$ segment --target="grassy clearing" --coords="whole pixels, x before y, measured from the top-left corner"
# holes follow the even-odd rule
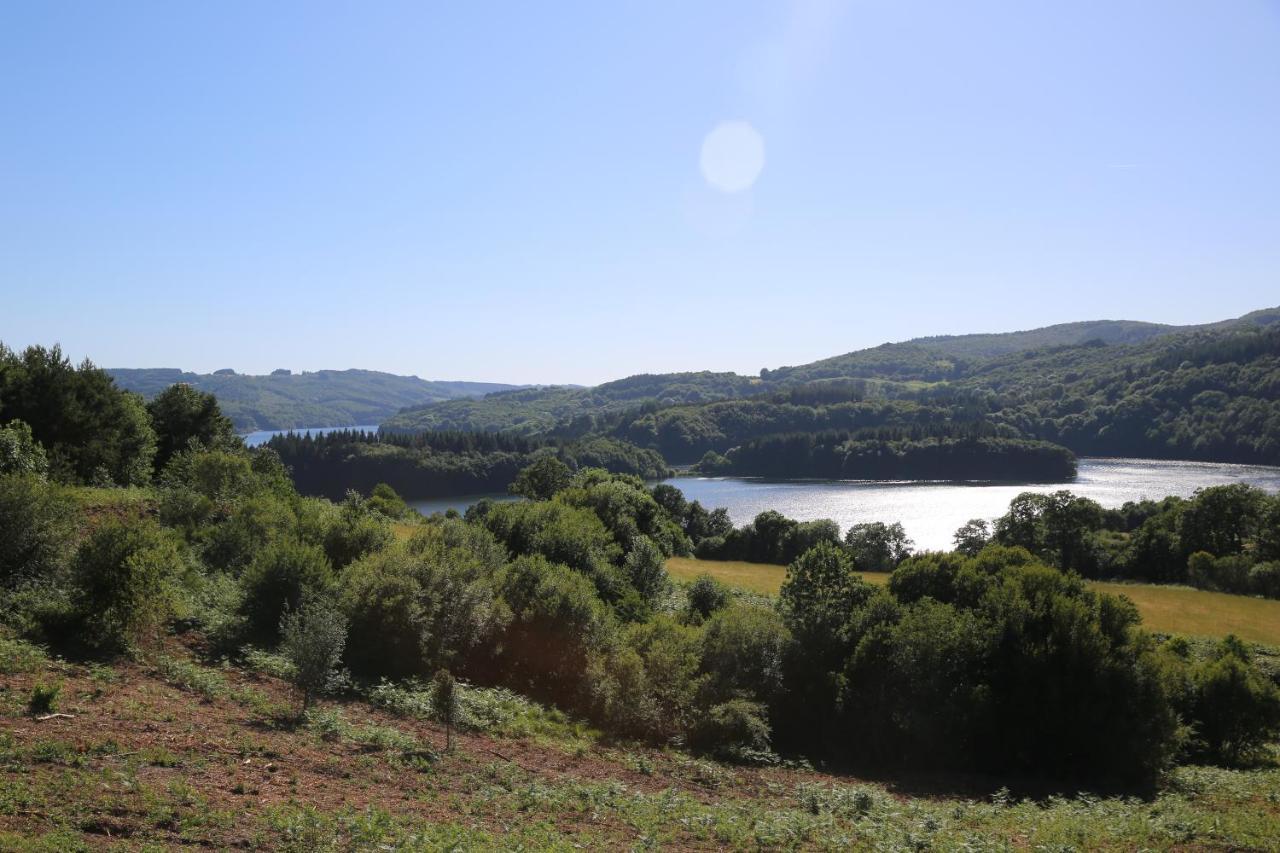
[[[728,585],[767,595],[777,595],[785,578],[787,567],[779,565],[754,563],[742,561],[717,561],[680,557],[673,557],[667,560],[667,570],[674,578],[685,581],[692,580],[702,574],[709,574]],[[873,584],[884,585],[888,580],[888,573],[863,573],[864,579]]]
[[[1280,601],[1193,589],[1189,587],[1097,582],[1091,585],[1108,593],[1128,596],[1137,606],[1145,624],[1151,630],[1195,636],[1221,636],[1232,633],[1247,641],[1280,646]]]
[[[1091,582],[1095,589],[1128,597],[1136,604],[1147,628],[1154,631],[1195,636],[1218,637],[1233,633],[1246,641],[1280,646],[1280,601],[1212,592],[1177,586]],[[734,561],[713,561],[674,557],[666,562],[669,573],[678,580],[691,580],[701,574],[710,574],[729,585],[768,595],[777,595],[785,576],[785,566]],[[864,579],[876,584],[887,584],[888,574],[864,573]]]

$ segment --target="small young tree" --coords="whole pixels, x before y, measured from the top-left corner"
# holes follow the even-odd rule
[[[280,629],[282,637],[281,650],[293,667],[293,681],[301,696],[303,713],[307,710],[318,696],[332,687],[338,679],[337,666],[342,654],[346,639],[346,624],[342,616],[323,599],[305,600],[299,609],[285,613],[281,620]]]
[[[441,669],[434,676],[431,687],[431,698],[432,704],[440,720],[444,723],[446,731],[446,751],[453,751],[453,728],[456,724],[458,713],[458,705],[455,679],[448,670]]]

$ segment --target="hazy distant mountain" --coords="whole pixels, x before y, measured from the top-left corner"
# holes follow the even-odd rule
[[[216,395],[222,410],[242,432],[264,429],[375,424],[387,419],[403,408],[438,401],[471,397],[525,387],[511,384],[456,381],[432,381],[370,370],[326,370],[296,373],[280,370],[265,376],[241,375],[225,369],[211,374],[196,374],[173,368],[128,369],[112,368],[108,370],[119,386],[151,397],[173,384],[182,382]]]

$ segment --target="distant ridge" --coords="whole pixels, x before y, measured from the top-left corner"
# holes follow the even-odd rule
[[[408,407],[381,424],[387,431],[410,432],[425,430],[505,431],[534,435],[562,429],[574,435],[593,428],[590,422],[620,411],[646,406],[696,405],[743,398],[813,382],[863,379],[910,383],[953,382],[996,360],[1017,354],[1100,343],[1110,346],[1136,346],[1164,338],[1184,337],[1280,324],[1280,308],[1266,308],[1235,318],[1211,323],[1181,326],[1128,320],[1103,320],[1074,322],[1021,331],[925,337],[863,349],[801,365],[762,370],[758,377],[727,373],[696,372],[665,374],[641,374],[587,388],[550,387],[525,389],[477,398],[432,401]]]
[[[509,384],[460,381],[434,381],[376,371],[353,369],[294,373],[282,370],[266,375],[245,375],[226,370],[203,375],[174,368],[110,368],[106,369],[119,386],[150,398],[175,383],[186,383],[217,396],[222,410],[240,432],[326,426],[347,426],[378,423],[390,417],[402,408],[437,401],[471,397],[526,387]]]

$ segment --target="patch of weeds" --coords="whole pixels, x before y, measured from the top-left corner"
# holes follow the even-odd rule
[[[732,773],[719,765],[708,760],[684,757],[676,757],[677,775],[704,788],[715,789],[722,787],[732,780]]]
[[[479,687],[458,680],[455,684],[457,708],[455,723],[458,729],[503,737],[544,737],[558,742],[594,739],[595,734],[583,724],[573,721],[557,709],[545,707],[506,688],[498,687]],[[399,684],[383,681],[369,691],[369,702],[399,715],[417,719],[438,721],[442,718],[434,707],[429,686],[414,679]]]
[[[28,672],[34,672],[46,666],[50,661],[44,650],[38,646],[19,639],[0,636],[0,674],[12,674]]]
[[[10,780],[0,780],[0,815],[13,815],[32,806],[34,798],[30,789],[26,783],[18,778]]]
[[[339,742],[350,728],[341,710],[336,708],[326,709],[313,708],[307,711],[306,718],[307,725],[320,736],[322,740],[329,742]]]
[[[118,682],[120,677],[116,670],[110,666],[97,663],[89,664],[89,676],[96,684],[103,685],[112,685]]]
[[[62,683],[48,684],[37,682],[33,687],[27,705],[27,710],[33,716],[52,713],[56,711],[62,688]]]
[[[629,753],[624,756],[624,764],[633,771],[648,776],[653,775],[655,769],[653,761],[647,754],[641,753]]]
[[[138,756],[141,762],[151,766],[164,767],[176,767],[182,765],[182,759],[176,754],[161,746],[150,746],[140,750]]]
[[[225,696],[228,691],[228,685],[223,675],[215,670],[199,666],[191,662],[161,655],[155,662],[156,670],[165,681],[184,690],[197,693],[210,700]]]
[[[82,767],[86,760],[76,745],[65,741],[47,740],[36,741],[30,750],[30,759],[36,763],[60,764],[72,767]]]
[[[282,655],[251,646],[245,646],[240,651],[240,656],[248,669],[287,681],[291,681],[294,673],[294,664]]]

